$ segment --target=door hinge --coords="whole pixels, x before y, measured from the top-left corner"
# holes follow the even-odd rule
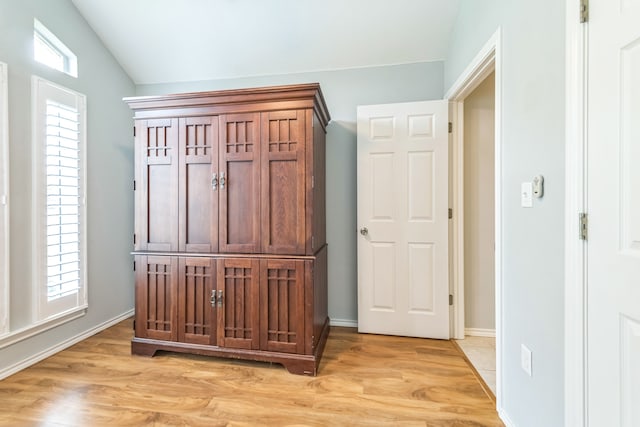
[[[448,211],[448,218],[451,219],[453,218],[453,212],[452,208],[449,208]]]
[[[136,128],[134,125],[133,130],[133,136],[136,137]]]
[[[452,306],[453,304],[453,295],[451,294],[449,294],[449,305]]]
[[[579,216],[579,236],[580,240],[588,240],[588,214],[584,213],[580,213]]]
[[[453,129],[453,125],[452,122],[448,122],[448,133],[452,133]]]
[[[580,23],[587,23],[589,19],[589,0],[580,0]]]
[[[136,191],[136,180],[133,180],[133,191]]]
[[[136,263],[134,260],[133,265],[133,271],[136,271]]]
[[[135,246],[136,242],[136,235],[134,232],[133,237],[133,243]]]

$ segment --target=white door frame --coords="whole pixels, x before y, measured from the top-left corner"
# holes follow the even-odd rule
[[[464,339],[464,219],[463,215],[464,207],[463,174],[464,170],[463,145],[463,116],[464,100],[491,72],[495,71],[495,196],[495,297],[496,349],[496,400],[498,412],[502,414],[502,339],[503,335],[502,324],[503,309],[502,304],[502,167],[501,97],[502,79],[501,38],[501,27],[494,33],[447,92],[445,96],[450,102],[450,120],[453,124],[451,139],[452,173],[451,185],[453,190],[452,199],[453,216],[451,241],[452,245],[451,258],[452,265],[451,288],[454,301],[451,320],[452,336],[457,339]]]
[[[588,421],[588,411],[586,400],[588,386],[586,373],[587,361],[586,343],[587,337],[586,273],[587,249],[586,242],[578,239],[578,214],[586,211],[587,192],[585,176],[586,168],[586,143],[587,105],[586,101],[588,30],[588,24],[580,24],[580,0],[566,0],[566,58],[565,131],[566,135],[565,168],[565,285],[564,293],[565,325],[564,369],[565,395],[565,426],[586,426]]]

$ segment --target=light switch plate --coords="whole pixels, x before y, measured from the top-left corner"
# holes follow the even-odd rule
[[[527,208],[533,207],[533,186],[531,182],[525,182],[521,184],[521,206]]]
[[[532,353],[530,349],[528,348],[523,344],[521,344],[521,366],[524,371],[529,375],[527,376],[532,376]]]

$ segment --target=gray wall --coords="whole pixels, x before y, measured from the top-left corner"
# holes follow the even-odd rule
[[[503,228],[502,241],[503,331],[502,410],[516,426],[563,426],[564,386],[563,380],[564,264],[564,185],[565,23],[564,2],[553,0],[530,2],[507,0],[462,0],[445,68],[445,89],[449,88],[498,27],[502,26],[502,182],[502,208]],[[536,200],[532,209],[520,208],[520,182],[530,182],[537,173],[545,176],[545,196]],[[528,377],[520,367],[520,347],[522,343],[532,350],[533,377]]]
[[[129,253],[132,248],[133,218],[132,181],[133,177],[132,114],[120,98],[135,94],[135,86],[90,28],[69,0],[0,0],[0,61],[7,63],[9,72],[9,125],[11,221],[10,265],[11,315],[12,331],[28,326],[31,320],[31,270],[32,266],[31,227],[31,78],[34,74],[87,95],[87,153],[87,194],[89,310],[86,316],[0,350],[0,371],[133,309],[133,284],[132,259]],[[77,80],[33,61],[33,22],[35,16],[78,56],[79,74]]]
[[[320,82],[332,119],[327,131],[327,236],[329,247],[329,315],[333,322],[351,324],[357,321],[356,182],[356,106],[360,105],[441,99],[443,95],[443,62],[431,62],[405,65],[298,74],[197,82],[149,85],[138,85],[137,95],[156,95],[160,94],[311,82]]]

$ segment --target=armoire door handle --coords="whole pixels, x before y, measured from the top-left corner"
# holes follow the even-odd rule
[[[226,180],[225,176],[225,172],[221,172],[220,175],[220,188],[223,189],[225,188]]]
[[[215,173],[214,172],[212,177],[211,184],[212,188],[215,192],[217,190],[218,182],[217,174]]]
[[[216,302],[216,291],[214,288],[211,292],[210,302],[212,307],[215,308]]]

